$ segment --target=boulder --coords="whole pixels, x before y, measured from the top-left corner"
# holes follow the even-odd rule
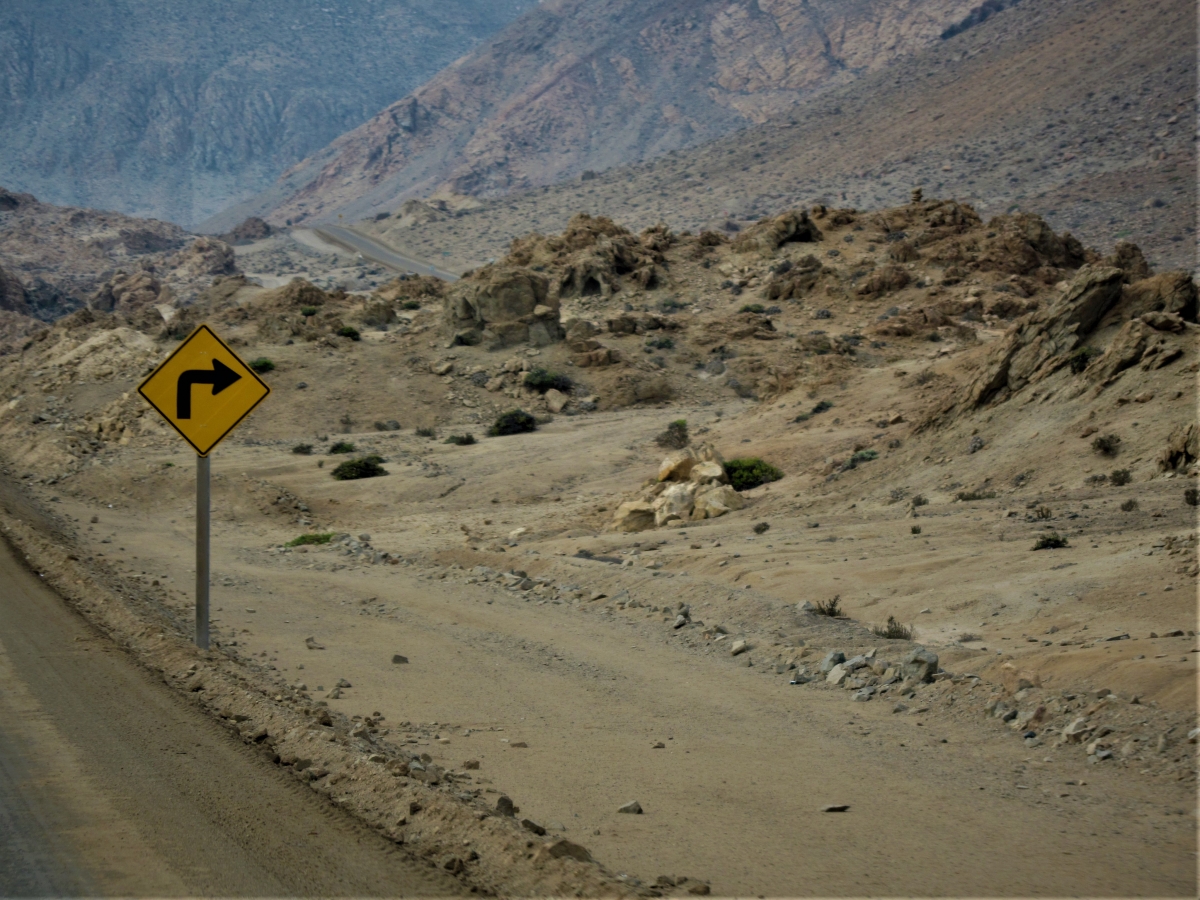
[[[728,479],[724,466],[716,462],[699,462],[693,466],[689,475],[689,480],[698,484],[727,483]]]
[[[674,520],[685,521],[691,516],[696,490],[696,484],[683,482],[672,484],[655,499],[652,504],[655,514],[654,519],[656,526],[661,527]]]
[[[626,501],[619,505],[614,515],[613,526],[615,530],[623,532],[636,532],[653,528],[655,524],[655,510],[651,503],[643,500]]]
[[[831,684],[838,686],[842,684],[850,677],[850,673],[845,667],[844,663],[840,663],[833,666],[826,676],[826,681]]]
[[[784,213],[778,216],[763,219],[743,232],[732,242],[731,249],[737,253],[749,253],[756,252],[765,257],[773,256],[779,247],[788,242],[817,242],[823,240],[823,235],[811,218],[806,210],[796,209]]]
[[[911,678],[921,682],[928,682],[932,680],[938,669],[938,655],[922,647],[916,647],[901,659],[901,671],[906,678]]]
[[[1123,289],[1122,307],[1131,318],[1150,312],[1176,313],[1187,322],[1197,322],[1198,294],[1196,283],[1188,271],[1171,271],[1133,282]]]
[[[18,278],[0,267],[0,310],[14,312],[29,316],[30,310],[26,289]]]
[[[549,410],[553,413],[561,413],[570,400],[569,396],[555,389],[551,388],[544,395],[544,399]]]
[[[720,484],[702,488],[697,491],[694,498],[692,514],[693,520],[718,517],[728,512],[742,509],[745,503],[740,494],[730,486],[726,484]]]
[[[444,299],[443,308],[445,326],[450,334],[458,335],[471,330],[479,335],[479,340],[492,350],[531,341],[540,345],[562,340],[563,330],[558,321],[558,300],[549,296],[549,280],[545,275],[518,267],[488,266],[457,283]]]
[[[1168,436],[1167,446],[1158,457],[1158,467],[1164,471],[1183,470],[1200,457],[1200,426],[1193,424],[1175,426]]]
[[[829,652],[823,659],[819,666],[819,671],[823,674],[827,675],[835,666],[845,661],[846,657],[842,651],[835,650]]]
[[[660,464],[657,478],[658,482],[669,481],[683,481],[687,480],[693,467],[700,461],[695,452],[690,446],[669,454]]]

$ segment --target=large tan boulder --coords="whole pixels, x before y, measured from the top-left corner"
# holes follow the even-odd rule
[[[669,454],[660,464],[658,472],[657,480],[661,482],[668,481],[686,481],[689,477],[692,469],[700,459],[691,447],[687,447]]]
[[[729,512],[744,508],[745,503],[740,494],[729,485],[716,485],[698,490],[694,497],[692,519],[697,520],[708,518],[716,518]]]
[[[570,399],[568,395],[552,388],[545,393],[544,399],[549,410],[553,413],[560,413],[568,403]]]
[[[615,530],[622,532],[637,532],[655,527],[655,511],[651,503],[643,500],[626,501],[619,505],[614,515],[613,526]]]
[[[661,527],[673,521],[687,521],[690,517],[693,507],[693,502],[697,487],[694,483],[683,482],[671,484],[653,502],[655,526]]]
[[[540,346],[563,339],[563,330],[558,320],[559,306],[557,298],[549,296],[549,280],[543,275],[524,268],[489,266],[456,284],[444,300],[444,317],[447,329],[459,343],[474,344],[483,343],[493,350],[530,341]]]
[[[715,483],[726,483],[728,479],[723,465],[713,461],[702,461],[693,466],[689,475],[689,480],[694,483],[704,485]]]
[[[731,249],[737,253],[747,253],[756,252],[765,257],[773,256],[775,252],[781,245],[791,242],[819,242],[824,236],[805,210],[796,209],[768,219],[764,219],[749,228],[733,241]]]
[[[1188,271],[1172,271],[1135,281],[1124,289],[1123,307],[1127,307],[1127,312],[1131,319],[1147,312],[1176,313],[1186,321],[1193,322],[1197,321],[1198,297],[1197,286]]]

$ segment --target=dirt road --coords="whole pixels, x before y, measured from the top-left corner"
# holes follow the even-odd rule
[[[0,896],[352,895],[356,896],[441,895],[462,892],[458,883],[410,860],[390,844],[317,798],[134,664],[74,614],[0,544]]]

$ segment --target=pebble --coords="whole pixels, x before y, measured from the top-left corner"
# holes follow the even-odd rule
[[[637,814],[643,814],[643,809],[638,801],[634,800],[624,804],[617,809],[618,813]]]
[[[539,836],[542,836],[546,834],[546,828],[530,819],[526,818],[526,819],[521,820],[521,826]]]
[[[730,648],[730,652],[732,656],[736,656],[744,652],[750,648],[747,641],[741,639],[734,641]]]
[[[652,749],[665,749],[665,744],[660,741],[656,742],[652,745]]]

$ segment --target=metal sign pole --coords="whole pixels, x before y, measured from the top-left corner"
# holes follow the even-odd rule
[[[197,647],[207,650],[209,646],[210,557],[210,458],[206,456],[197,456],[196,551],[196,615],[195,642]]]

